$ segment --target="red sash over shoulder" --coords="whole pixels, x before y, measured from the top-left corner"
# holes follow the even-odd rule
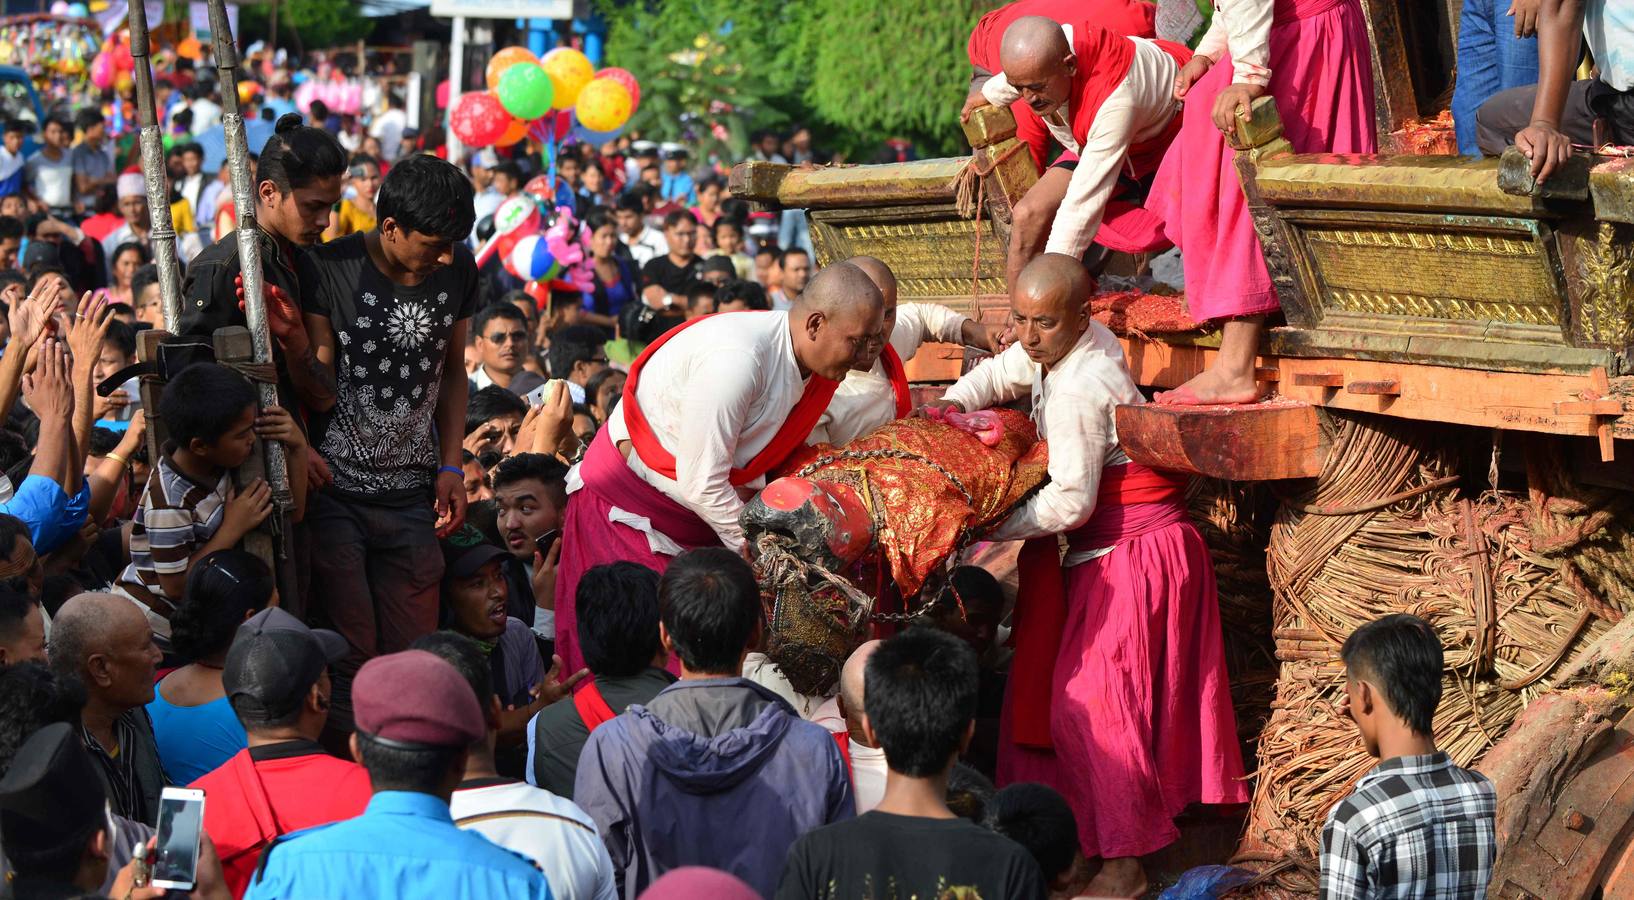
[[[891,384],[895,399],[895,418],[904,418],[912,412],[911,396],[903,362],[895,349],[887,343],[880,358],[885,373]]]
[[[1013,636],[1015,652],[1010,675],[1013,701],[1012,738],[1020,745],[1047,749],[1054,746],[1050,735],[1050,705],[1056,659],[1067,618],[1067,599],[1056,534],[1026,541],[1018,559],[1018,587]],[[1094,515],[1073,534],[1090,529],[1104,531],[1096,521],[1123,513],[1122,507],[1139,504],[1169,504],[1179,508],[1188,478],[1131,463],[1103,468]],[[1132,521],[1126,534],[1106,534],[1107,545],[1148,531]]]
[[[588,731],[592,733],[599,727],[617,716],[614,710],[607,704],[593,678],[573,695],[574,705]]]
[[[839,382],[813,374],[808,380],[801,397],[769,444],[753,457],[744,467],[730,469],[729,478],[731,485],[740,486],[762,477],[804,444],[838,388]],[[676,479],[675,457],[662,446],[635,399],[641,372],[648,360],[674,336],[712,315],[684,323],[667,332],[649,345],[631,366],[621,402],[633,449],[648,469],[671,479]],[[754,313],[724,313],[718,315],[741,315]]]

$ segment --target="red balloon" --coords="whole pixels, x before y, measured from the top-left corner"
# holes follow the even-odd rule
[[[619,67],[608,67],[597,72],[595,78],[607,78],[615,81],[625,86],[631,96],[631,115],[639,108],[640,98],[640,86],[635,76],[627,70]]]
[[[550,301],[550,284],[535,280],[527,283],[524,290],[536,303],[540,310],[546,309]]]
[[[452,129],[459,140],[471,147],[482,147],[490,145],[504,136],[513,119],[504,109],[495,95],[490,92],[464,93],[455,101],[450,120]]]
[[[523,192],[541,202],[554,206],[554,194],[550,177],[546,175],[538,175],[529,181],[524,187]]]

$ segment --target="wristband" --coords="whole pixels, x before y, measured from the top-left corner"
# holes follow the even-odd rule
[[[438,469],[438,473],[451,473],[464,479],[464,471],[462,467],[444,465]]]
[[[118,463],[123,467],[128,467],[130,461],[116,452],[110,452],[105,454],[105,458],[112,460]]]

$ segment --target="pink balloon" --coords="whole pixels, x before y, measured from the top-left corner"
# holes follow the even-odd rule
[[[117,72],[112,56],[105,51],[98,54],[93,60],[90,72],[91,80],[97,88],[105,90],[113,87],[116,79]]]
[[[450,121],[452,129],[460,141],[472,147],[481,147],[491,145],[505,134],[512,120],[494,94],[485,91],[475,93],[461,94],[452,111]]]
[[[619,67],[607,67],[596,73],[595,78],[607,78],[615,81],[625,86],[631,96],[631,115],[639,108],[640,98],[640,86],[635,76],[627,70]]]
[[[451,91],[451,82],[446,79],[439,83],[435,90],[435,104],[437,108],[442,109],[447,108]]]

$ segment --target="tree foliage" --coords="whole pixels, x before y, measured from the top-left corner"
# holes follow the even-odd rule
[[[971,25],[993,0],[901,0],[885,5],[872,0],[813,0],[791,5],[776,0],[599,0],[609,24],[607,62],[633,71],[642,83],[642,103],[630,127],[658,139],[688,138],[733,158],[744,155],[751,130],[803,122],[814,127],[820,143],[854,157],[874,154],[890,138],[912,139],[923,153],[954,153],[963,146],[956,118],[969,72],[964,50]]]
[[[370,32],[373,23],[361,13],[361,4],[331,0],[278,0],[278,45],[292,46],[299,50],[325,48],[354,41]],[[271,4],[262,3],[240,6],[240,34],[244,43],[270,38],[270,20]]]

